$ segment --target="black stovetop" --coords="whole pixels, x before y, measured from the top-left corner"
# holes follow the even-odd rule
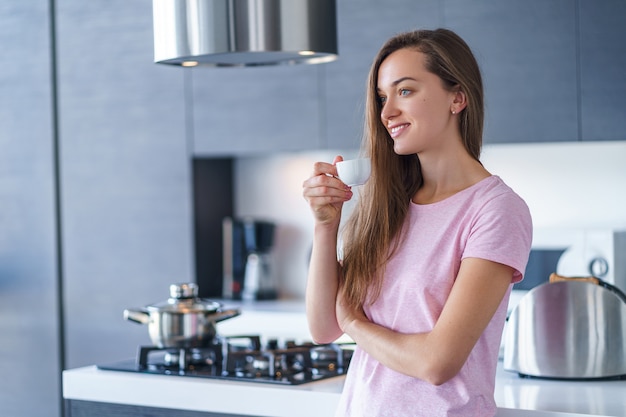
[[[111,363],[100,364],[96,367],[102,370],[185,377],[205,378],[236,381],[289,385],[297,385],[339,376],[345,374],[353,351],[349,346],[336,344],[316,345],[311,343],[297,344],[288,341],[280,347],[276,340],[271,340],[262,348],[259,336],[238,336],[234,337],[221,338],[210,346],[198,348],[160,348],[152,346],[139,347],[136,357]]]

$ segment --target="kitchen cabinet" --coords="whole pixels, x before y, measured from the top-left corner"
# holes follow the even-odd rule
[[[367,78],[372,61],[379,49],[388,38],[401,31],[422,27],[440,26],[439,1],[431,0],[417,2],[413,0],[397,0],[390,2],[382,2],[374,0],[337,0],[338,20],[339,58],[333,65],[328,65],[325,80],[326,101],[323,106],[327,122],[326,149],[355,149],[360,146],[364,117]]]
[[[468,3],[461,0],[419,2],[396,0],[392,3],[368,2],[346,0],[338,2],[340,33],[340,58],[336,67],[328,67],[327,86],[327,113],[329,138],[342,137],[344,145],[358,145],[358,136],[361,131],[367,73],[373,58],[384,41],[397,32],[419,28],[449,27],[459,33],[473,49],[483,72],[486,97],[485,143],[512,142],[544,142],[578,140],[576,48],[576,10],[573,3],[567,0],[544,2],[503,2],[484,0]]]
[[[479,0],[469,4],[461,0],[445,1],[444,12],[446,25],[456,30],[468,43],[473,50],[481,67],[485,92],[486,119],[484,135],[484,143],[549,142],[581,140],[578,130],[578,104],[576,3],[568,0],[520,2],[500,2],[496,0]]]
[[[189,87],[191,98],[188,113],[193,122],[192,137],[193,151],[196,156],[219,155],[241,155],[320,148],[325,143],[321,107],[324,101],[320,85],[325,69],[324,65],[297,65],[241,68],[177,68],[181,72],[189,72],[191,81]]]
[[[193,73],[193,149],[196,156],[231,154],[240,156],[278,152],[323,149],[357,149],[360,145],[363,120],[365,84],[372,59],[384,41],[403,27],[409,29],[419,25],[427,25],[438,18],[439,2],[435,0],[416,3],[410,0],[397,0],[391,5],[375,1],[337,0],[339,59],[332,63],[310,66],[239,68],[202,68],[184,69]]]
[[[619,0],[610,0],[599,4],[591,0],[572,1],[568,0],[502,2],[497,0],[478,0],[470,3],[462,0],[430,0],[417,2],[409,0],[376,1],[337,0],[339,58],[336,62],[310,67],[223,69],[193,68],[194,153],[200,155],[223,154],[242,155],[317,149],[357,149],[362,135],[366,80],[371,62],[382,43],[397,32],[419,28],[447,27],[456,31],[467,41],[475,53],[483,71],[486,103],[485,143],[515,143],[602,140],[626,140],[626,121],[621,115],[625,109],[620,100],[626,90],[626,74],[621,70],[626,64],[626,46],[620,41],[625,35],[626,4]]]
[[[191,217],[191,167],[186,136],[185,74],[180,69],[153,63],[152,4],[151,0],[131,1],[108,1],[56,0],[56,4],[62,191],[64,259],[65,265],[63,301],[65,306],[66,367],[74,367],[132,354],[139,345],[149,344],[147,328],[123,321],[123,309],[131,307],[140,307],[165,298],[171,283],[193,281],[193,245]]]
[[[588,0],[579,2],[580,74],[581,89],[580,98],[580,128],[584,140],[626,140],[626,106],[622,98],[626,95],[626,46],[623,41],[626,36],[626,2],[619,0],[607,0],[600,2]]]
[[[3,0],[0,4],[0,92],[0,237],[0,373],[0,415],[13,417],[60,416],[60,381],[59,340],[57,323],[58,305],[56,271],[54,187],[52,104],[52,91],[50,81],[51,56],[50,52],[48,6],[48,0]]]
[[[147,416],[154,417],[251,417],[238,414],[230,414],[192,411],[150,407],[136,406],[86,401],[80,401],[68,400],[66,403],[66,417],[108,417],[112,416],[121,417]]]
[[[472,48],[482,69],[486,100],[485,143],[553,142],[587,140],[626,140],[626,119],[620,116],[626,108],[619,100],[626,92],[626,73],[621,70],[626,64],[626,48],[621,40],[625,35],[626,5],[618,0],[601,3],[585,1],[576,3],[566,0],[543,2],[500,2],[496,0],[479,0],[471,3],[461,0],[416,2],[400,0],[385,2],[345,0],[338,2],[340,57],[336,65],[328,67],[326,80],[327,92],[326,112],[328,135],[328,147],[358,146],[362,127],[367,74],[372,60],[382,43],[396,32],[418,28],[448,27],[460,34]]]

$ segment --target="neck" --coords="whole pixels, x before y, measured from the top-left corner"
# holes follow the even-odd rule
[[[482,164],[467,153],[464,147],[455,151],[437,155],[419,155],[423,179],[423,184],[414,197],[413,201],[418,204],[428,204],[437,202],[449,197],[464,189],[468,188],[485,178],[491,175],[482,165]]]

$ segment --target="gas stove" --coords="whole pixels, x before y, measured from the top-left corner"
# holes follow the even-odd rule
[[[101,370],[206,378],[289,385],[297,385],[343,375],[346,371],[353,352],[353,345],[337,344],[318,345],[311,343],[298,343],[288,340],[281,343],[276,339],[270,339],[263,343],[261,336],[239,336],[217,337],[209,346],[197,348],[161,348],[153,346],[143,346],[139,348],[136,357],[112,363],[96,365]]]

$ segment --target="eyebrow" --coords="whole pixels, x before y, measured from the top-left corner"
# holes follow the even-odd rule
[[[414,81],[418,81],[414,78],[410,77],[406,76],[407,77],[402,77],[392,82],[392,86],[396,86],[402,82],[407,80]],[[381,90],[378,86],[376,91],[380,91]]]

